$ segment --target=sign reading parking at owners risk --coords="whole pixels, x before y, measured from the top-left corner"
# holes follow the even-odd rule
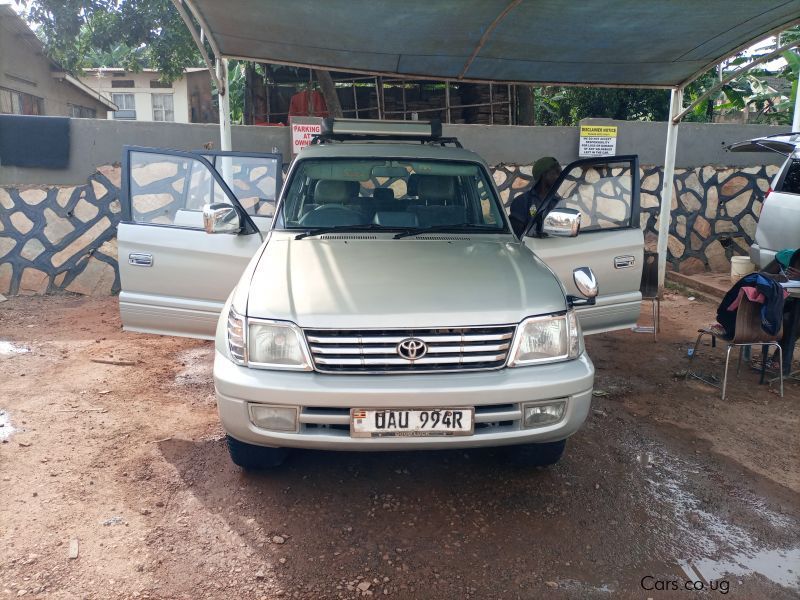
[[[579,157],[595,157],[612,156],[616,154],[617,131],[617,126],[585,125],[580,125]]]
[[[322,118],[318,117],[290,117],[292,152],[293,155],[297,155],[302,149],[310,145],[312,138],[321,133]]]

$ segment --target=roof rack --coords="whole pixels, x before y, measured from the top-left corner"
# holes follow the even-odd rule
[[[460,142],[454,137],[442,137],[442,125],[440,120],[434,119],[427,121],[396,121],[382,120],[325,118],[322,123],[321,133],[313,138],[310,144],[319,144],[335,141],[339,142],[356,141],[362,142],[405,141],[417,141],[424,144],[444,145],[451,144],[461,148]]]

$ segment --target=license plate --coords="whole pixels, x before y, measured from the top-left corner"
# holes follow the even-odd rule
[[[473,434],[474,408],[444,408],[441,409],[351,409],[351,437],[424,437],[469,435]]]

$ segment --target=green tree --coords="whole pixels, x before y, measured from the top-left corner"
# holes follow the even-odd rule
[[[49,55],[70,71],[78,72],[92,65],[92,59],[103,53],[114,54],[119,66],[136,70],[146,67],[158,70],[166,80],[171,81],[181,76],[185,68],[202,66],[202,59],[188,30],[170,0],[16,0],[24,8],[27,19],[38,25],[37,33],[41,38]]]

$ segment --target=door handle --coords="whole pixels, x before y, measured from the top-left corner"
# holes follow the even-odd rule
[[[128,259],[129,264],[136,266],[140,266],[149,267],[153,265],[153,258],[152,254],[144,253],[130,253]]]
[[[624,255],[622,256],[618,256],[614,258],[614,267],[617,269],[629,268],[635,265],[635,257],[631,255]]]

